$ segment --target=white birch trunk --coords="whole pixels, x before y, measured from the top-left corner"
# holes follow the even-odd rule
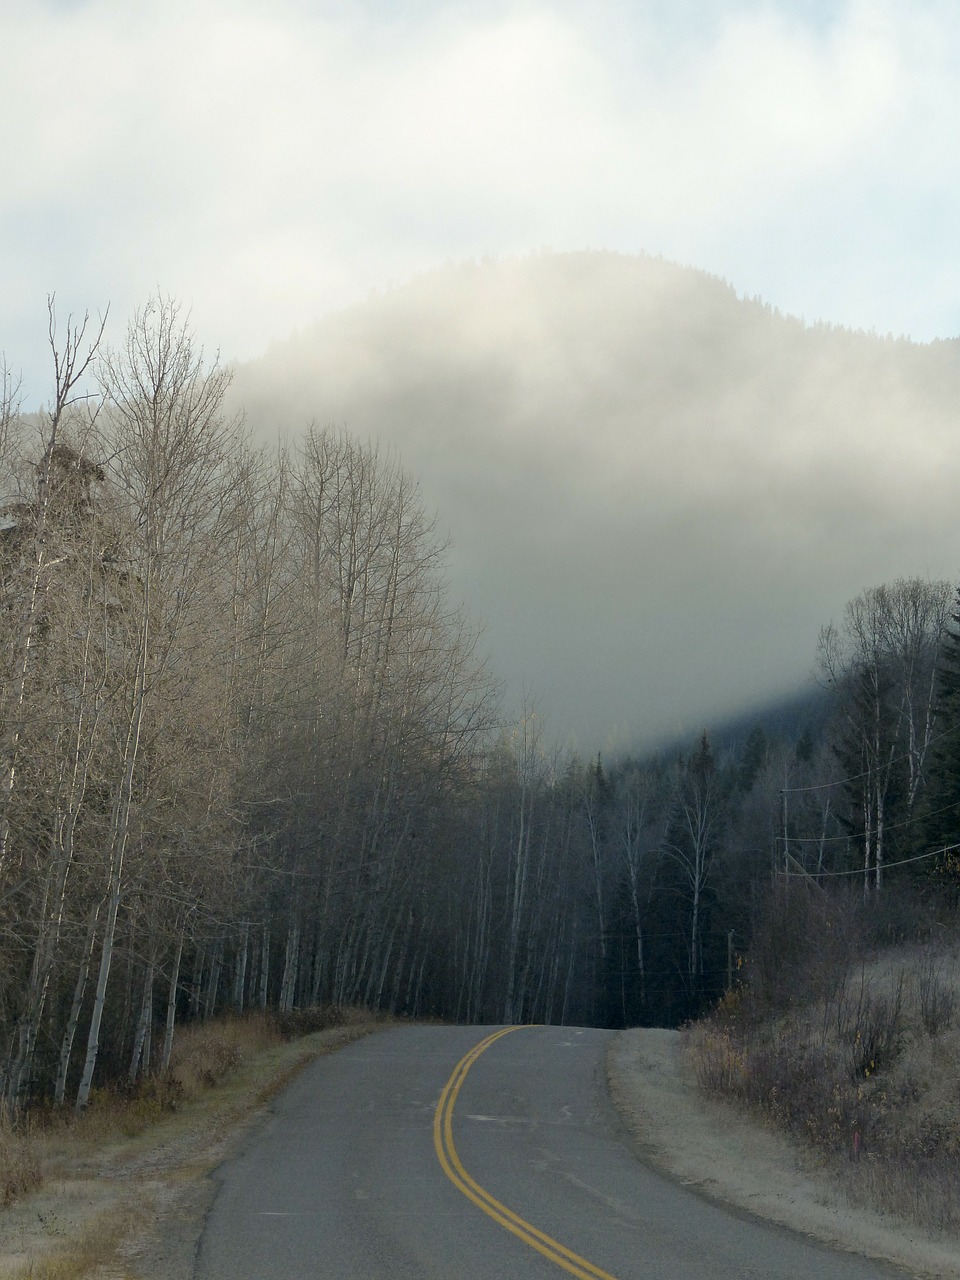
[[[144,978],[142,1000],[135,1033],[128,1073],[128,1083],[133,1086],[140,1074],[145,1075],[149,1074],[150,1056],[150,1031],[153,1019],[153,996],[155,965],[151,962],[147,966]]]
[[[174,1042],[178,988],[184,941],[184,931],[182,926],[178,932],[170,980],[166,1007],[165,1030],[161,1061],[161,1073],[166,1073],[170,1066]]]
[[[81,959],[70,1012],[61,1045],[61,1050],[55,1089],[55,1102],[58,1107],[64,1105],[66,1088],[73,1045],[78,1024],[96,942],[97,927],[102,904],[98,902],[91,911],[86,941]]]

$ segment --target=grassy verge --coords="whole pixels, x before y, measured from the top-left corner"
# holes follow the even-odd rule
[[[689,1044],[699,1084],[708,1094],[734,1100],[765,1115],[775,1126],[802,1140],[833,1171],[851,1201],[876,1208],[926,1228],[955,1233],[960,1229],[960,954],[955,946],[930,941],[886,950],[867,960],[836,956],[812,973],[800,1000],[768,1002],[748,987],[731,994],[713,1015],[693,1029]],[[808,921],[812,956],[824,957],[829,939],[817,947],[816,921]]]
[[[6,1206],[40,1186],[43,1178],[35,1142],[29,1129],[14,1129],[5,1113],[0,1108],[0,1206]]]
[[[303,1010],[285,1018],[257,1014],[220,1019],[181,1030],[169,1072],[131,1092],[99,1091],[84,1114],[38,1110],[15,1130],[5,1123],[0,1131],[0,1280],[76,1280],[108,1273],[112,1277],[154,1273],[129,1260],[141,1252],[159,1217],[166,1217],[165,1235],[180,1214],[179,1203],[226,1154],[235,1135],[310,1061],[381,1028],[387,1021],[360,1011]]]

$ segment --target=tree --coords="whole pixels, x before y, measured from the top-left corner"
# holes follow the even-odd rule
[[[664,841],[664,853],[676,869],[679,887],[687,908],[686,935],[686,969],[690,994],[695,1000],[701,990],[703,975],[702,934],[706,890],[713,868],[725,815],[724,789],[716,767],[708,735],[704,730],[694,752],[679,765],[671,813]]]
[[[16,542],[21,552],[16,582],[6,581],[5,603],[12,604],[15,617],[8,630],[9,646],[6,677],[7,693],[2,706],[3,730],[0,739],[0,883],[7,863],[10,834],[10,809],[17,776],[17,759],[26,710],[28,680],[35,643],[38,611],[48,584],[51,556],[47,541],[50,507],[56,491],[55,478],[62,459],[61,432],[70,425],[78,433],[78,424],[70,418],[89,398],[81,389],[86,375],[96,364],[106,322],[105,315],[88,340],[87,333],[90,323],[88,314],[76,325],[69,316],[64,337],[59,339],[53,296],[48,299],[48,337],[54,368],[54,393],[52,405],[44,415],[44,441],[41,455],[35,467],[35,487],[27,501],[16,505],[12,512],[17,528]],[[0,424],[4,445],[9,438],[14,393],[4,365]]]
[[[102,471],[85,452],[96,416],[82,387],[84,377],[97,360],[104,320],[87,341],[88,317],[78,324],[68,319],[64,338],[59,339],[53,299],[48,299],[48,337],[54,365],[54,403],[37,420],[41,434],[38,452],[19,466],[19,499],[7,507],[0,542],[0,613],[3,623],[5,677],[0,705],[0,881],[6,906],[13,908],[26,971],[15,1001],[15,1025],[6,1045],[2,1087],[8,1109],[15,1114],[29,1087],[40,1026],[68,914],[67,885],[75,864],[78,828],[91,762],[97,749],[104,683],[102,655],[97,640],[109,572],[103,560],[117,529],[101,501]],[[11,386],[4,370],[0,441],[6,451],[15,428]],[[11,863],[18,869],[14,889],[3,884]]]
[[[838,761],[847,776],[847,824],[862,848],[864,890],[881,888],[891,832],[904,832],[915,811],[923,787],[927,754],[934,735],[936,660],[950,592],[946,583],[910,579],[869,590],[848,604],[841,629],[830,625],[820,633],[820,664],[835,698],[838,723],[835,746]]]
[[[649,999],[646,930],[673,796],[665,771],[660,767],[631,764],[612,776],[614,793],[611,815],[611,833],[615,869],[618,873],[620,910],[620,953],[620,1012],[624,1026],[647,1015]]]
[[[202,652],[202,640],[190,629],[217,584],[214,551],[221,546],[226,498],[227,459],[236,441],[236,425],[224,419],[222,405],[230,375],[215,364],[208,369],[175,303],[162,299],[150,302],[131,322],[123,349],[107,354],[102,381],[106,405],[103,453],[113,459],[111,471],[132,535],[125,552],[127,573],[134,588],[125,611],[127,680],[123,714],[118,723],[117,770],[111,785],[109,825],[105,843],[106,906],[97,983],[77,1104],[79,1110],[88,1103],[100,1042],[100,1031],[112,961],[145,734],[151,711],[159,705],[164,681],[187,672]]]
[[[60,442],[51,460],[47,475],[52,495],[47,516],[47,602],[38,603],[29,699],[31,715],[20,736],[19,757],[27,783],[8,811],[21,841],[30,825],[34,828],[32,874],[17,897],[22,930],[31,940],[30,970],[17,1020],[17,1046],[7,1071],[7,1105],[15,1111],[30,1081],[38,1032],[54,970],[72,914],[67,887],[75,880],[89,840],[98,838],[95,809],[90,804],[91,782],[103,768],[108,750],[106,735],[109,702],[119,691],[104,635],[108,632],[110,607],[119,587],[110,562],[119,534],[114,513],[102,492],[103,470]]]
[[[936,733],[931,746],[928,765],[929,780],[924,797],[922,820],[923,836],[928,849],[937,850],[935,873],[951,885],[954,893],[960,880],[960,588],[958,588],[951,617],[952,625],[944,626],[937,668],[935,701]]]

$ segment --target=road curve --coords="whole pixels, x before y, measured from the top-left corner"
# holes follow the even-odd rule
[[[219,1190],[197,1253],[196,1280],[400,1280],[561,1280],[569,1274],[584,1280],[811,1280],[880,1280],[905,1274],[853,1255],[837,1254],[794,1234],[720,1208],[647,1168],[633,1153],[607,1098],[604,1061],[609,1031],[564,1028],[408,1027],[378,1034],[313,1063],[276,1101],[270,1120],[252,1137],[242,1155],[218,1170]]]

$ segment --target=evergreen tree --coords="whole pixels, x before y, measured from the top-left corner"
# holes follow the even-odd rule
[[[950,625],[944,629],[937,671],[936,714],[937,718],[937,735],[931,751],[922,823],[924,842],[929,850],[944,850],[932,860],[935,875],[946,880],[955,894],[960,888],[960,837],[960,588],[958,588]]]
[[[737,786],[745,793],[750,791],[758,775],[765,765],[770,744],[763,726],[758,723],[750,730],[743,748],[737,774]]]

